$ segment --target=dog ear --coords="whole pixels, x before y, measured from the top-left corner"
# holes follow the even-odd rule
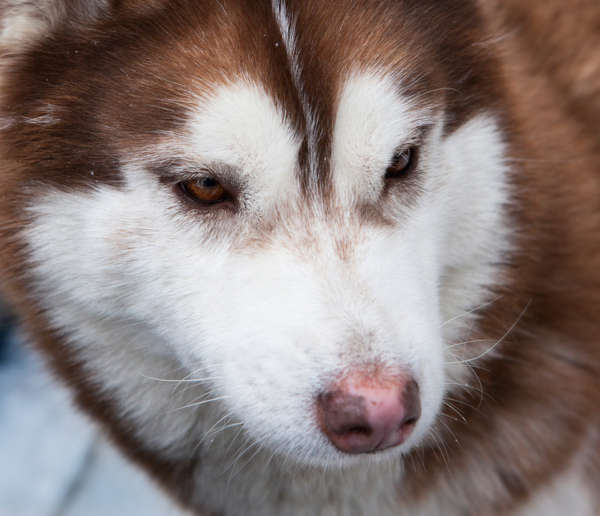
[[[83,22],[94,19],[109,9],[111,0],[6,0],[0,3],[0,55],[18,51],[33,44],[63,24]]]
[[[130,15],[137,13],[146,13],[150,10],[158,7],[165,0],[0,0],[0,58],[8,53],[18,52],[36,42],[61,26],[71,26],[88,24],[100,19],[121,14]]]

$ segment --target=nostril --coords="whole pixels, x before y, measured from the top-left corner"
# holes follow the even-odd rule
[[[413,417],[406,420],[405,420],[401,423],[401,427],[403,427],[412,426],[416,424],[417,420],[417,418],[415,417]]]
[[[369,436],[373,433],[373,429],[368,426],[352,426],[340,429],[340,431],[335,433],[339,435],[350,434]]]
[[[410,428],[415,426],[421,415],[421,408],[419,390],[418,384],[414,380],[407,382],[403,393],[404,417],[401,423],[401,428]]]

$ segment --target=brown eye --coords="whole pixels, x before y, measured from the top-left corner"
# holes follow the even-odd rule
[[[406,176],[412,172],[417,165],[418,151],[417,147],[411,147],[395,154],[390,165],[388,167],[385,174],[386,179],[401,178]]]
[[[231,197],[228,191],[215,179],[211,177],[204,177],[199,179],[184,181],[178,184],[179,187],[187,197],[203,205],[210,205],[222,203],[231,200]]]

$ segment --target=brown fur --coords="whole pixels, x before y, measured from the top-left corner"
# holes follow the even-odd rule
[[[486,393],[480,402],[478,392],[464,398],[468,404],[459,406],[468,423],[448,421],[445,456],[453,467],[441,473],[443,485],[469,502],[466,514],[505,514],[570,465],[579,446],[586,446],[600,424],[597,408],[600,366],[600,274],[600,200],[600,142],[597,129],[600,125],[600,112],[593,113],[600,89],[599,47],[587,43],[598,40],[599,30],[581,33],[582,26],[598,28],[600,9],[592,2],[579,2],[581,11],[557,2],[511,6],[509,2],[489,2],[484,6],[490,35],[486,44],[496,48],[501,59],[499,72],[507,93],[505,111],[511,138],[511,156],[515,168],[516,196],[514,215],[521,229],[518,251],[509,264],[510,278],[497,305],[487,312],[481,326],[482,337],[500,336],[507,322],[530,303],[517,331],[503,343],[500,358],[485,360],[477,370]],[[600,455],[596,440],[587,452],[591,470],[590,485],[595,487],[600,481],[598,470]],[[431,471],[412,476],[415,490],[424,494],[431,485]],[[472,467],[478,453],[496,467],[483,472]],[[591,109],[580,117],[577,107],[587,103]],[[582,85],[576,84],[582,73],[593,81]],[[572,57],[556,48],[578,48]],[[554,21],[559,19],[560,35],[556,32]],[[423,461],[436,460],[426,455]]]
[[[591,434],[600,430],[600,322],[600,50],[600,8],[595,0],[518,2],[514,0],[481,0],[480,5],[455,1],[326,2],[288,1],[288,10],[297,15],[304,85],[323,132],[317,143],[318,177],[311,177],[306,143],[301,173],[307,191],[327,191],[331,128],[336,107],[326,101],[334,97],[340,75],[351,65],[374,62],[416,78],[413,93],[438,97],[447,107],[447,133],[481,109],[492,109],[501,116],[510,145],[515,195],[512,215],[520,232],[517,250],[506,265],[506,280],[497,302],[481,314],[480,337],[497,340],[527,307],[518,325],[493,356],[482,360],[476,371],[486,394],[468,391],[456,394],[464,422],[449,408],[441,418],[442,444],[416,451],[409,461],[412,469],[400,491],[405,500],[428,496],[435,490],[442,504],[447,497],[464,505],[464,515],[506,514],[567,468],[582,446],[587,447],[589,483],[600,483],[600,451]],[[185,506],[190,500],[193,463],[171,462],[134,440],[110,399],[99,397],[75,356],[67,354],[59,336],[51,331],[31,292],[18,230],[28,222],[22,208],[31,195],[44,195],[39,183],[83,189],[96,182],[119,184],[118,155],[156,138],[157,128],[178,130],[190,91],[202,92],[233,74],[250,74],[269,88],[301,132],[307,127],[282,42],[269,5],[248,0],[213,2],[165,1],[149,3],[130,0],[114,3],[115,15],[90,22],[75,2],[65,3],[74,15],[22,55],[3,48],[2,115],[13,120],[0,141],[0,284],[56,372],[75,387],[79,404],[101,421],[123,451],[153,474]],[[60,124],[46,126],[26,121],[46,114],[50,103]],[[73,19],[84,20],[75,29]]]

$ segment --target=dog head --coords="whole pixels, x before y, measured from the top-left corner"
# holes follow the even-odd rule
[[[310,2],[178,1],[138,5],[134,1],[83,9],[75,3],[50,2],[54,10],[27,12],[23,22],[34,24],[35,39],[4,38],[12,53],[2,85],[3,160],[12,171],[4,181],[12,212],[25,222],[19,234],[22,280],[48,328],[62,343],[51,351],[56,360],[75,361],[87,395],[110,401],[111,421],[122,420],[147,447],[183,455],[220,422],[241,426],[243,434],[269,451],[301,463],[329,466],[376,458],[398,457],[425,442],[435,425],[445,393],[465,379],[466,366],[456,356],[456,343],[468,337],[476,309],[492,299],[491,289],[501,280],[500,264],[509,246],[505,207],[508,197],[506,150],[496,109],[499,98],[474,7],[469,2]],[[151,379],[197,381],[193,397]]]

